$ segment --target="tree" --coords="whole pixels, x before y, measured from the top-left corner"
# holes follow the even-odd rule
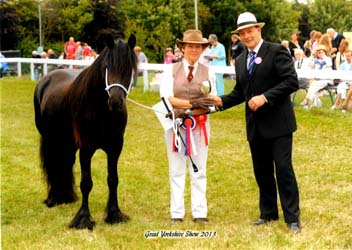
[[[160,0],[149,1],[139,0],[125,0],[122,6],[126,29],[125,31],[126,35],[133,33],[136,35],[138,44],[142,47],[144,51],[147,55],[150,62],[162,62],[165,48],[168,47],[174,47],[176,38],[182,37],[182,33],[188,28],[194,28],[193,5],[190,1],[168,0],[170,1]]]
[[[348,31],[352,30],[352,0],[336,0],[332,1],[328,0],[314,0],[309,6],[310,13],[309,18],[309,23],[311,28],[325,33],[327,29],[332,27],[337,31],[341,32]]]

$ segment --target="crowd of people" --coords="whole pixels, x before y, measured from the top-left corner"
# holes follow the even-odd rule
[[[295,63],[296,70],[308,70],[312,69],[325,71],[330,70],[343,70],[352,71],[351,54],[351,46],[346,38],[341,34],[337,32],[332,28],[328,28],[324,34],[319,31],[314,30],[310,33],[310,37],[303,45],[299,41],[299,33],[297,32],[292,33],[291,40],[289,43],[288,49]],[[352,81],[336,79],[332,80],[326,79],[299,79],[300,84],[300,88],[307,90],[307,95],[300,105],[307,109],[314,106],[321,106],[321,102],[319,97],[321,93],[328,85],[332,86],[336,86],[336,98],[334,103],[331,108],[333,110],[341,110],[345,112],[350,100],[348,92],[352,92]],[[283,41],[284,47],[287,43]]]

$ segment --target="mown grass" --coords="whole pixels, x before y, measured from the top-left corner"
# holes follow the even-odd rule
[[[129,119],[125,137],[125,144],[119,163],[120,184],[119,189],[120,208],[132,218],[128,223],[116,225],[106,225],[103,220],[107,196],[106,173],[106,157],[100,150],[94,155],[92,171],[94,186],[90,196],[90,208],[97,225],[94,231],[69,229],[68,224],[80,206],[80,202],[48,209],[42,202],[46,195],[46,189],[39,165],[39,137],[34,124],[32,97],[36,83],[27,79],[8,78],[0,80],[1,90],[1,225],[2,249],[54,249],[246,249],[352,249],[352,158],[351,154],[352,122],[352,114],[330,111],[329,97],[323,97],[323,108],[306,110],[296,106],[295,108],[299,130],[294,134],[293,162],[300,189],[301,205],[302,234],[294,235],[288,231],[281,216],[280,220],[264,227],[254,227],[249,223],[258,217],[258,191],[253,175],[250,155],[245,135],[244,107],[241,105],[225,112],[213,114],[211,118],[212,131],[208,164],[208,189],[207,193],[210,224],[203,226],[194,224],[191,219],[190,206],[189,181],[187,182],[186,199],[187,212],[185,221],[181,224],[171,226],[169,215],[169,191],[167,161],[162,128],[153,112],[142,108],[132,103],[128,103]],[[199,232],[205,231],[216,232],[216,236],[209,238],[190,237],[145,239],[146,231],[162,231]],[[158,93],[150,92],[143,93],[140,81],[139,86],[132,91],[129,97],[150,107],[160,100]],[[78,184],[80,176],[78,162],[74,168]],[[232,88],[233,82],[226,79],[226,91]],[[302,100],[304,93],[297,94],[296,103]]]

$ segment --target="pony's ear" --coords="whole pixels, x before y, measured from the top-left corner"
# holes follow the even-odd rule
[[[136,44],[136,37],[132,34],[131,34],[128,40],[128,43],[131,49],[133,50]]]
[[[111,34],[107,34],[105,40],[106,46],[110,49],[112,49],[114,46],[114,40]]]

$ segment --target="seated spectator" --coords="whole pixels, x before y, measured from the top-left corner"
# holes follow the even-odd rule
[[[333,84],[331,80],[314,80],[310,85],[308,91],[308,92],[304,100],[300,105],[304,107],[305,108],[310,108],[312,105],[313,101],[320,101],[319,96],[318,98],[319,91],[325,87],[329,84]],[[322,45],[319,45],[316,50],[317,57],[312,60],[311,64],[311,68],[317,70],[332,70],[332,58],[327,56],[326,53],[326,47]]]
[[[8,65],[7,62],[0,62],[0,78],[1,78],[5,75],[9,68],[8,69]],[[0,58],[5,58],[5,57],[0,51]]]
[[[342,108],[340,105],[341,100],[346,100],[346,97],[347,91],[349,88],[349,86],[347,86],[352,84],[352,81],[348,82],[349,81],[340,81],[337,87],[337,94],[335,104],[330,108],[333,109],[340,109]],[[352,71],[352,52],[351,50],[347,50],[344,54],[345,60],[340,66],[340,70],[343,70]]]
[[[346,98],[342,104],[341,106],[342,112],[346,112],[346,110],[348,107],[351,101],[352,95],[352,81],[350,82],[349,83],[349,88]]]
[[[304,51],[301,49],[295,49],[294,53],[295,57],[294,68],[295,66],[296,71],[299,70],[305,70],[309,69],[309,65],[310,59],[304,57]],[[306,78],[299,78],[299,87],[302,89],[304,89],[308,87],[308,79]]]

